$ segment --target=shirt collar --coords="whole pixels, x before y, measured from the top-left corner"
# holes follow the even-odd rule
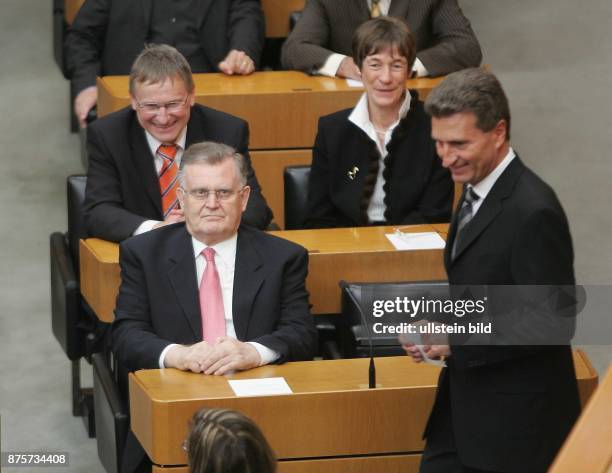
[[[157,139],[146,130],[145,131],[146,138],[150,149],[154,156],[162,143],[162,142]],[[187,127],[184,127],[175,143],[180,149],[184,150],[186,142],[186,135]]]
[[[505,157],[496,167],[492,172],[475,185],[472,187],[478,196],[480,201],[484,200],[494,185],[497,180],[515,157],[517,156],[511,146]]]
[[[364,92],[349,116],[349,120],[362,130],[368,135],[375,134],[374,127],[370,120],[367,97],[367,93]],[[399,110],[398,120],[389,127],[389,130],[393,130],[397,125],[401,119],[405,117],[410,109],[411,95],[408,90],[406,90],[404,99]]]
[[[211,246],[215,251],[217,256],[224,264],[228,266],[232,265],[235,259],[237,244],[237,232],[231,237],[221,242]],[[194,253],[194,258],[200,256],[202,251],[209,246],[198,240],[192,236],[192,241]]]

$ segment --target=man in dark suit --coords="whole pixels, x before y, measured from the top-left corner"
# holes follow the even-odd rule
[[[87,136],[87,146],[89,157],[88,178],[85,201],[85,221],[89,235],[113,241],[120,241],[132,235],[139,234],[166,224],[180,221],[183,217],[181,209],[170,204],[176,203],[176,180],[167,193],[163,183],[168,146],[172,147],[176,161],[170,171],[176,172],[183,150],[191,144],[206,140],[213,140],[233,146],[248,159],[248,125],[242,120],[227,114],[195,104],[193,81],[188,63],[176,49],[166,45],[153,45],[146,48],[134,63],[130,77],[130,88],[132,107],[118,111],[98,120],[90,126]],[[244,219],[245,223],[264,230],[270,222],[272,215],[261,193],[255,174],[249,163],[248,182],[252,192]]]
[[[172,367],[197,373],[221,375],[270,363],[312,359],[316,349],[316,331],[309,311],[308,294],[305,287],[308,259],[307,250],[295,244],[248,227],[240,226],[242,212],[246,209],[250,191],[247,181],[247,164],[242,156],[226,145],[206,142],[192,145],[183,156],[179,178],[179,199],[185,215],[185,223],[179,223],[126,240],[120,247],[121,282],[112,331],[112,348],[122,369],[129,370]],[[127,445],[123,471],[133,471],[144,456],[131,434]]]
[[[88,111],[97,103],[96,76],[128,74],[133,62],[146,43],[168,44],[177,48],[188,60],[194,72],[213,72],[220,71],[227,74],[248,74],[254,71],[259,61],[264,41],[264,19],[259,0],[182,0],[178,1],[128,0],[87,0],[80,9],[69,31],[65,45],[65,54],[74,102],[75,113],[83,127]]]
[[[452,221],[445,252],[445,263],[451,288],[460,285],[487,285],[493,288],[503,285],[527,292],[526,285],[535,288],[574,285],[573,250],[567,219],[553,190],[525,166],[509,145],[510,113],[507,99],[500,84],[492,74],[479,69],[468,69],[450,75],[426,100],[426,110],[432,117],[432,134],[444,166],[450,170],[454,180],[465,184],[464,196]],[[447,356],[447,367],[441,372],[436,399],[425,433],[427,441],[420,472],[545,472],[551,463],[579,413],[579,401],[568,335],[564,345],[490,345],[466,344],[464,335],[454,335],[421,348],[431,358]],[[489,299],[489,315],[495,332],[496,317],[504,310]],[[417,346],[409,344],[404,348],[417,362],[424,359]],[[512,308],[524,310],[537,326],[537,313],[521,307],[522,301],[515,301]]]
[[[468,20],[463,14],[456,0],[309,0],[306,4],[301,17],[283,46],[281,60],[283,67],[312,73],[356,79],[360,78],[359,71],[351,57],[351,43],[353,34],[359,25],[374,16],[385,15],[400,17],[406,19],[416,40],[417,48],[417,58],[413,66],[413,73],[419,76],[439,76],[467,67],[479,66],[482,57],[480,47]]]

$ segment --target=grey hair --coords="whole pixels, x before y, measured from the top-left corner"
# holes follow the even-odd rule
[[[181,159],[178,177],[181,187],[185,184],[184,178],[186,166],[194,164],[205,164],[213,166],[220,164],[228,159],[232,159],[235,165],[236,172],[242,186],[247,184],[248,164],[243,155],[239,153],[233,148],[225,144],[210,141],[208,142],[202,142],[193,144],[186,150]]]
[[[171,46],[163,44],[147,44],[141,53],[137,57],[132,66],[129,78],[129,93],[134,96],[136,84],[146,83],[151,84],[158,84],[163,82],[168,79],[173,80],[178,77],[184,83],[186,88],[189,93],[193,92],[195,88],[191,69],[189,64],[185,58],[178,50]]]
[[[492,73],[480,68],[469,68],[448,75],[428,96],[425,103],[425,109],[428,114],[435,118],[447,117],[459,113],[473,113],[477,120],[476,126],[482,131],[486,132],[490,131],[503,119],[506,123],[506,138],[510,139],[510,129],[511,119],[508,99],[498,79]]]

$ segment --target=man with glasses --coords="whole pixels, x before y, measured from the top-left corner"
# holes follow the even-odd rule
[[[307,251],[298,245],[241,224],[241,219],[252,193],[247,181],[248,162],[230,146],[209,142],[204,142],[190,146],[182,158],[178,179],[178,196],[185,218],[184,222],[126,240],[120,247],[121,282],[112,331],[112,348],[121,368],[128,371],[157,368],[174,368],[206,375],[221,375],[270,363],[312,359],[316,349],[316,333],[309,310],[308,295],[305,287],[308,259]],[[131,434],[128,439],[123,471],[144,471],[137,466],[146,458]]]
[[[176,176],[183,152],[190,144],[206,140],[213,140],[231,145],[246,157],[248,168],[247,178],[251,193],[243,222],[264,230],[273,217],[262,194],[248,157],[248,124],[236,117],[196,104],[194,85],[190,67],[186,60],[175,48],[165,45],[152,45],[145,48],[135,61],[130,74],[129,86],[132,105],[98,120],[88,128],[87,147],[89,158],[88,178],[85,202],[85,221],[89,235],[112,241],[119,241],[183,219],[183,211],[176,196],[177,183]]]

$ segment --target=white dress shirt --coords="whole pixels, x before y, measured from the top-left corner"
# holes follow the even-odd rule
[[[160,172],[163,164],[163,159],[158,156],[157,152],[162,143],[162,142],[158,140],[147,131],[145,129],[145,134],[149,148],[154,159],[154,165],[158,176]],[[187,127],[185,127],[176,141],[177,151],[175,158],[177,166],[180,165],[181,158],[185,149]],[[152,230],[154,226],[161,222],[156,220],[146,220],[137,227],[133,233],[133,235],[138,235]]]
[[[318,74],[331,77],[335,77],[339,68],[341,63],[347,56],[337,53],[332,53],[327,59],[323,66],[317,71]],[[413,65],[413,71],[417,77],[423,77],[428,75],[428,72],[417,56]],[[379,7],[382,15],[388,15],[391,2],[391,0],[379,0]],[[368,8],[371,9],[371,0],[367,0]]]
[[[474,190],[479,197],[479,199],[472,204],[472,215],[474,216],[493,187],[497,180],[516,156],[516,154],[510,146],[508,153],[492,172],[475,185],[472,186]]]
[[[384,140],[384,147],[380,142],[373,124],[370,120],[368,105],[367,94],[363,94],[355,107],[349,116],[349,120],[362,130],[371,139],[375,142],[380,154],[379,167],[375,185],[373,193],[371,197],[367,211],[369,222],[377,222],[384,221],[384,215],[386,208],[384,201],[384,192],[383,188],[385,181],[383,176],[384,166],[384,160],[388,153],[387,146],[391,140],[392,133],[399,123],[401,119],[405,117],[410,108],[411,94],[406,91],[404,100],[399,111],[398,120],[395,122],[386,130]]]
[[[211,247],[215,250],[215,263],[219,276],[221,287],[226,327],[226,336],[233,338],[237,338],[233,322],[233,288],[237,242],[237,233],[234,236]],[[192,237],[192,242],[196,266],[197,282],[199,288],[207,264],[206,260],[202,254],[207,245]],[[272,363],[279,358],[279,354],[273,350],[257,342],[246,342],[252,345],[258,352],[261,358],[261,365]],[[160,356],[159,363],[160,368],[164,368],[165,355],[170,348],[177,344],[169,344],[162,352]]]

